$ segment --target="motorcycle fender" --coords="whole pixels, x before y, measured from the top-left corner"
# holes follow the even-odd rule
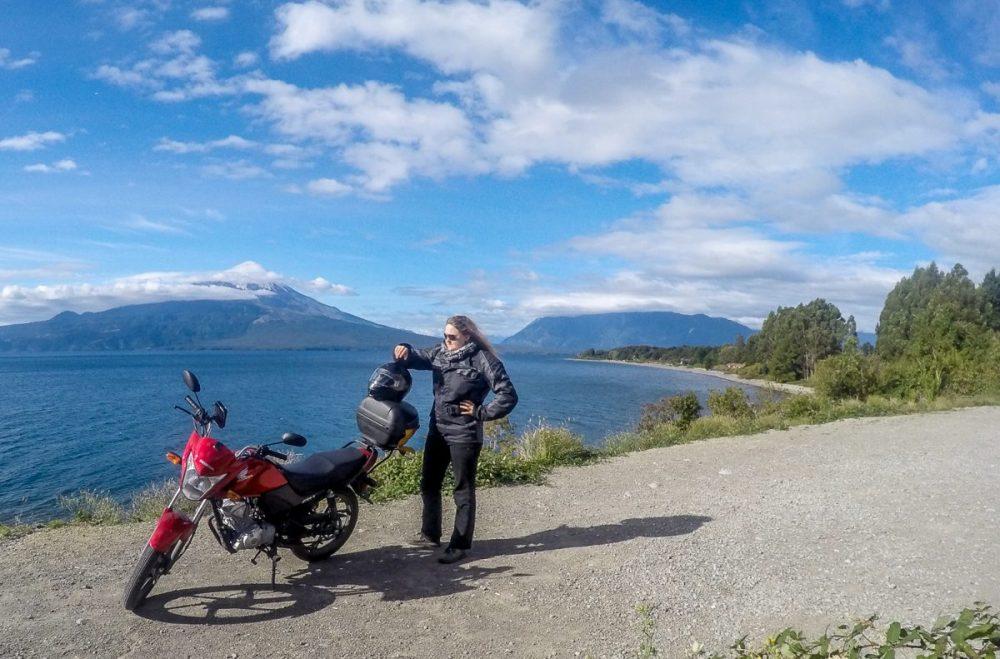
[[[155,550],[162,553],[168,553],[174,545],[177,540],[186,540],[193,534],[195,525],[188,517],[170,508],[166,508],[160,518],[149,540],[149,545]]]

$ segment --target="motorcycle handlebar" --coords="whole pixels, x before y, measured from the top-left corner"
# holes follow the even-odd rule
[[[260,457],[267,457],[269,456],[277,458],[284,461],[288,459],[288,455],[273,450],[266,446],[260,446],[258,450]]]

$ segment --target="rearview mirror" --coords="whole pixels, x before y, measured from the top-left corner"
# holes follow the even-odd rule
[[[227,407],[221,401],[215,401],[213,408],[213,418],[216,424],[220,429],[225,427],[228,413]]]
[[[186,385],[191,392],[198,393],[200,390],[200,384],[197,377],[189,370],[183,370],[183,378]]]
[[[296,433],[287,432],[282,435],[282,443],[292,446],[300,447],[305,446],[307,442],[306,438]]]

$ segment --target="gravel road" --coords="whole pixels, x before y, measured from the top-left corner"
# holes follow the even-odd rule
[[[1000,605],[999,489],[1000,481],[1000,408],[981,408],[945,413],[847,421],[648,451],[586,467],[559,470],[547,485],[482,490],[477,543],[472,559],[456,566],[439,566],[429,555],[403,547],[420,511],[416,498],[383,507],[363,506],[357,532],[337,557],[311,567],[288,554],[280,563],[277,589],[270,589],[268,567],[250,565],[247,552],[230,557],[203,532],[172,572],[159,583],[138,616],[120,608],[121,588],[151,528],[148,524],[46,531],[0,544],[0,655],[5,656],[471,656],[629,656],[641,641],[636,605],[653,605],[656,644],[666,656],[683,656],[694,639],[721,650],[744,633],[756,637],[790,624],[818,631],[831,623],[874,612],[905,621],[926,623],[980,599]]]

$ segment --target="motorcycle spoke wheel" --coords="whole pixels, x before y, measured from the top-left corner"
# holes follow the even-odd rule
[[[298,544],[291,547],[293,554],[306,561],[316,561],[326,559],[341,548],[353,532],[358,516],[358,501],[356,496],[351,490],[338,490],[315,502],[305,517],[304,526],[306,530]]]

